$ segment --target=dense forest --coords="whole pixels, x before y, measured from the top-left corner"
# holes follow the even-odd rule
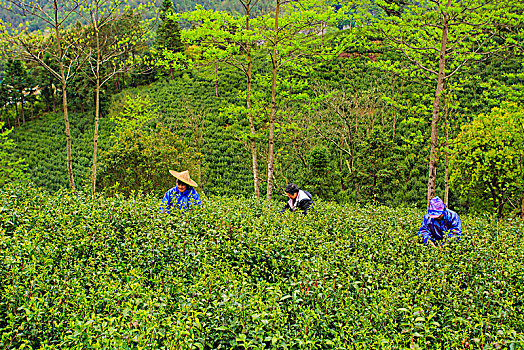
[[[57,1],[3,0],[0,9],[0,264],[0,344],[7,348],[81,348],[90,347],[143,348],[152,343],[161,348],[502,348],[524,346],[524,322],[518,310],[523,301],[522,265],[518,260],[524,213],[524,1],[520,1],[300,0],[164,0],[155,2],[99,0]],[[433,252],[419,242],[416,232],[430,200],[438,196],[464,219],[465,239]],[[168,170],[188,170],[204,205],[191,213],[163,213],[158,209],[164,192],[176,185]],[[284,189],[291,182],[312,194],[316,210],[305,217],[275,214],[287,199]],[[429,276],[426,271],[438,265],[442,269]],[[60,292],[75,296],[69,304]]]

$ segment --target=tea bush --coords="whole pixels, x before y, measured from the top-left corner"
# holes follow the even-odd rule
[[[23,164],[27,168],[26,175],[37,185],[50,191],[55,191],[62,188],[69,188],[69,184],[66,161],[66,144],[63,115],[56,113],[48,113],[43,117],[26,124],[19,128],[14,129],[12,136],[15,143],[14,155],[24,159]],[[85,188],[89,186],[91,180],[94,126],[93,116],[88,113],[84,114],[70,113],[69,117],[72,142],[72,167],[76,186]],[[100,122],[98,147],[100,152],[109,148],[110,134],[114,127],[112,122],[107,118],[102,118]]]
[[[283,203],[266,203],[251,199],[205,197],[203,206],[185,214],[159,212],[159,200],[138,194],[126,199],[118,197],[92,199],[62,191],[51,195],[31,187],[12,186],[0,190],[0,348],[123,348],[241,349],[250,348],[324,349],[399,348],[458,349],[519,348],[524,344],[524,273],[522,240],[524,225],[518,221],[495,222],[481,217],[463,217],[464,239],[438,250],[423,246],[416,235],[423,213],[417,209],[334,204],[320,201],[308,216],[277,213]]]

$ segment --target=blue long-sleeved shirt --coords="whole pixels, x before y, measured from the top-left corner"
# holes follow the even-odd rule
[[[448,237],[451,238],[455,237],[460,241],[462,234],[462,225],[459,217],[457,213],[451,210],[446,208],[444,213],[444,217],[440,220],[434,218],[430,218],[428,214],[424,216],[422,224],[417,234],[423,239],[424,245],[429,238],[432,242],[439,241],[446,241]]]
[[[162,200],[162,210],[168,212],[172,207],[176,207],[177,209],[186,210],[190,209],[190,207],[196,205],[200,205],[201,201],[198,193],[195,189],[189,186],[183,193],[179,191],[177,187],[172,188],[166,192]]]

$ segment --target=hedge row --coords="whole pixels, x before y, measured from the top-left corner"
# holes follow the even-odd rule
[[[524,345],[524,272],[523,223],[516,221],[495,222],[487,218],[463,217],[464,239],[441,249],[422,246],[416,234],[423,212],[416,209],[349,205],[343,206],[322,202],[307,216],[277,213],[281,203],[264,203],[254,199],[204,198],[204,205],[188,214],[159,212],[159,201],[139,194],[131,198],[96,198],[63,192],[50,195],[35,188],[13,186],[0,190],[0,348],[30,348],[207,349],[254,348],[315,349],[408,348],[445,349],[516,348]]]

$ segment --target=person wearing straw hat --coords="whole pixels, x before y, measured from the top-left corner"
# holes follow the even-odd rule
[[[289,209],[290,211],[294,212],[300,210],[305,216],[310,209],[314,204],[312,199],[312,195],[308,192],[300,189],[295,183],[291,183],[286,186],[285,191],[286,194],[289,199],[285,206],[279,213],[282,213]]]
[[[198,192],[193,188],[198,186],[196,182],[191,179],[188,170],[179,172],[170,169],[169,173],[176,178],[176,186],[166,192],[162,200],[163,206],[163,211],[169,212],[172,207],[182,210],[189,210],[191,206],[200,205],[201,201]]]
[[[460,241],[462,234],[462,226],[461,221],[457,213],[449,209],[447,209],[443,201],[439,197],[435,197],[429,201],[428,212],[424,217],[422,224],[417,234],[423,239],[424,244],[429,243],[429,245],[436,247],[435,243],[442,245],[446,243],[448,238],[455,238]]]

